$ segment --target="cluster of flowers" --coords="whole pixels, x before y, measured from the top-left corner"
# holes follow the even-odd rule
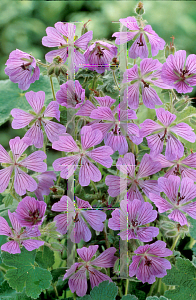
[[[120,172],[119,176],[107,175],[105,179],[110,197],[116,197],[124,192],[124,199],[120,203],[120,208],[116,208],[108,222],[108,228],[120,231],[121,240],[137,239],[144,243],[152,241],[159,233],[159,228],[147,225],[157,219],[157,213],[149,202],[144,202],[143,193],[155,204],[160,214],[170,210],[169,218],[182,226],[187,224],[186,213],[196,220],[196,202],[191,202],[196,196],[196,170],[196,157],[194,153],[184,158],[184,147],[176,135],[192,143],[196,142],[196,136],[189,124],[181,123],[175,124],[176,115],[162,108],[155,109],[155,105],[163,104],[153,86],[165,89],[175,89],[180,93],[189,93],[196,84],[196,55],[192,54],[186,59],[186,51],[182,50],[168,56],[165,63],[161,64],[158,59],[148,58],[147,40],[150,44],[153,58],[159,51],[164,49],[165,43],[152,29],[150,25],[144,25],[133,17],[119,20],[129,30],[125,32],[117,32],[112,35],[116,38],[115,44],[119,45],[136,38],[128,52],[131,59],[141,58],[140,68],[136,63],[124,73],[122,83],[126,84],[123,101],[114,107],[115,100],[108,96],[96,97],[97,106],[85,98],[85,91],[77,80],[69,80],[60,86],[60,90],[56,94],[56,101],[51,101],[47,107],[44,106],[45,95],[43,91],[26,93],[26,98],[33,110],[28,112],[15,108],[10,112],[13,118],[12,127],[16,129],[30,127],[22,139],[18,137],[11,140],[9,154],[0,144],[0,161],[4,167],[0,172],[0,192],[5,191],[10,181],[14,182],[15,192],[20,196],[25,195],[27,191],[34,192],[38,200],[27,196],[22,199],[14,213],[8,212],[13,229],[11,230],[6,220],[0,216],[1,227],[0,234],[10,238],[0,249],[15,254],[20,252],[20,246],[24,246],[29,251],[39,248],[45,242],[28,238],[40,236],[39,227],[43,223],[46,207],[43,196],[49,194],[56,176],[53,171],[47,171],[46,159],[46,154],[39,150],[26,157],[22,153],[32,144],[38,149],[44,146],[44,134],[52,144],[52,148],[66,153],[65,157],[61,157],[53,162],[54,171],[60,171],[61,178],[68,179],[79,168],[79,185],[88,186],[90,181],[100,182],[102,174],[93,161],[109,169],[113,163],[112,154],[117,150],[120,156],[115,166]],[[43,46],[59,48],[46,54],[46,61],[51,64],[57,64],[60,68],[70,58],[70,72],[85,68],[101,73],[109,69],[111,62],[117,55],[117,47],[107,42],[97,41],[88,46],[94,32],[87,32],[77,39],[75,35],[76,26],[70,23],[57,22],[54,27],[46,28],[47,36],[43,37],[42,42]],[[82,239],[87,243],[91,238],[91,232],[86,222],[96,231],[103,231],[106,214],[101,210],[93,209],[89,202],[76,197],[74,203],[68,196],[64,196],[50,208],[56,212],[62,212],[54,217],[58,231],[64,236],[71,227],[70,240],[78,244]],[[78,296],[84,296],[87,291],[86,271],[88,271],[92,288],[105,280],[112,279],[91,266],[105,268],[113,267],[116,260],[114,246],[108,249],[91,261],[99,247],[95,245],[76,250],[83,262],[77,262],[66,272],[64,279],[69,277],[69,286],[72,292],[76,292]],[[171,268],[170,262],[162,257],[172,256],[172,251],[166,248],[166,243],[161,241],[138,247],[129,268],[130,277],[136,275],[139,280],[152,284],[156,278],[166,276],[166,270]],[[10,55],[5,72],[22,90],[27,90],[32,82],[39,79],[39,63],[33,56],[16,49]],[[80,130],[81,141],[75,141],[62,124],[52,121],[52,117],[60,122],[60,114],[59,105],[74,110],[75,115],[88,118],[89,123]],[[128,140],[137,145],[141,144],[145,136],[151,153],[144,155],[138,169],[135,155],[128,152]],[[149,119],[138,125],[133,122],[138,118],[134,110],[138,109],[140,96],[145,106],[156,111],[157,122]],[[148,178],[167,167],[171,168],[157,181]],[[38,175],[27,175],[27,169],[42,173]],[[160,195],[161,191],[165,194],[165,199]],[[96,147],[103,141],[105,145]],[[165,155],[161,154],[165,146]]]

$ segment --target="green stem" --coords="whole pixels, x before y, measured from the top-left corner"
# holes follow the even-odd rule
[[[91,180],[91,183],[96,193],[98,193],[97,187],[96,187],[94,182]]]
[[[107,234],[106,226],[104,226],[103,231],[106,244],[106,247],[109,248],[110,248],[110,245]]]
[[[180,235],[178,235],[174,241],[172,247],[171,246],[171,251],[173,251],[180,237]]]
[[[43,66],[44,67],[48,68],[49,65],[43,64],[42,62],[38,61],[35,62],[38,63],[38,64]]]
[[[114,81],[116,86],[117,86],[117,87],[119,91],[119,86],[115,73],[114,69],[112,72]]]
[[[50,83],[52,91],[53,97],[54,102],[56,100],[55,95],[53,83],[52,79],[52,75],[50,75]]]
[[[9,192],[13,198],[19,202],[20,202],[20,199],[19,199],[13,194],[11,190],[9,190]]]
[[[158,287],[157,292],[160,296],[162,282],[160,277],[159,279],[158,277]]]
[[[55,284],[52,283],[52,284],[56,297],[59,298],[58,292]]]
[[[126,284],[125,291],[125,295],[129,294],[128,293],[129,279],[126,279]]]
[[[171,89],[171,91],[174,97],[174,101],[175,99],[176,101],[177,97],[173,89]]]

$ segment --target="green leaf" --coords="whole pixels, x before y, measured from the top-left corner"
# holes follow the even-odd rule
[[[2,199],[4,200],[2,200],[5,205],[5,207],[9,207],[8,206],[13,204],[13,197],[9,194],[8,194]]]
[[[127,295],[125,296],[124,296],[120,299],[123,300],[138,300],[138,298],[134,295]]]
[[[90,291],[90,295],[85,295],[85,296],[81,298],[77,298],[77,299],[88,300],[115,300],[115,298],[118,292],[118,289],[114,282],[109,283],[109,281],[104,281],[100,283],[99,286],[95,286],[91,292]]]
[[[62,276],[66,273],[66,269],[64,268],[59,268],[55,269],[51,271],[52,277],[53,277],[52,282],[56,282],[60,276]]]
[[[196,269],[194,265],[187,259],[177,258],[176,260],[176,264],[174,267],[173,265],[171,270],[167,270],[167,274],[162,280],[166,285],[170,285],[175,286],[175,290],[167,290],[164,295],[169,299],[174,300],[184,299],[189,300],[195,300],[196,298]]]
[[[192,238],[194,238],[196,241],[196,220],[190,217],[187,217],[189,223],[191,224],[189,228],[189,232]]]
[[[14,199],[12,205],[7,205],[9,206],[5,207],[5,204],[0,205],[0,216],[4,217],[8,216],[8,208],[11,212],[15,211],[16,207],[17,209],[18,204],[17,200]]]
[[[7,252],[3,252],[1,255],[4,264],[15,268],[8,270],[5,277],[8,282],[10,286],[18,292],[22,292],[24,287],[26,287],[26,295],[35,299],[39,296],[43,289],[49,288],[52,277],[49,271],[41,268],[35,265],[36,250],[29,252],[23,247],[20,254],[11,254]]]
[[[45,103],[46,106],[52,99],[53,101],[49,77],[40,75],[40,76],[39,80],[34,82],[27,91],[23,91],[18,88],[18,84],[11,82],[9,79],[0,81],[0,108],[1,106],[0,115],[0,125],[4,124],[9,118],[10,116],[10,112],[13,108],[17,108],[22,109],[27,111],[27,110],[31,109],[31,107],[28,103],[25,96],[26,92],[31,91],[37,92],[38,91],[44,91],[46,96]],[[56,91],[59,89],[59,85],[57,79],[53,77],[53,81],[54,87]]]
[[[43,251],[38,251],[36,255],[35,260],[41,268],[47,269],[48,268],[52,267],[52,266],[54,263],[55,262],[54,257],[54,253],[49,247],[45,246],[43,246]]]

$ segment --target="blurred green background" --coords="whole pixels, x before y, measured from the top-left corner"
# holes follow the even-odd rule
[[[93,30],[93,39],[100,39],[105,38],[111,40],[115,40],[111,37],[114,32],[119,31],[119,23],[111,23],[127,16],[135,16],[134,9],[139,1],[42,1],[18,1],[0,0],[0,7],[0,80],[9,78],[4,72],[6,62],[9,56],[9,53],[17,48],[25,52],[30,53],[37,58],[43,60],[46,53],[52,49],[42,46],[42,37],[46,35],[46,27],[53,26],[58,21],[71,22],[78,22],[76,34],[80,36],[82,24],[86,22],[90,19],[92,20],[89,24],[89,30]],[[172,34],[175,38],[175,43],[177,50],[185,49],[187,54],[196,53],[196,2],[192,1],[144,1],[145,14],[144,17],[156,32],[168,43],[170,43]],[[13,130],[9,121],[0,128],[0,143],[7,148],[9,139],[18,135],[22,137],[25,132],[23,129],[17,130]]]

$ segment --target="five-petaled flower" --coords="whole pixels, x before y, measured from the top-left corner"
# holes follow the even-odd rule
[[[92,208],[88,201],[85,201],[77,197],[76,198],[77,202],[73,203],[71,199],[67,196],[63,196],[60,201],[54,204],[51,209],[52,211],[61,212],[66,212],[55,216],[54,221],[56,221],[57,230],[62,234],[66,234],[69,228],[74,224],[74,225],[71,231],[70,236],[71,241],[75,243],[79,243],[82,239],[86,242],[91,239],[91,232],[86,223],[87,222],[94,230],[98,231],[102,231],[104,226],[102,222],[106,221],[106,214],[100,210],[92,209]]]
[[[44,241],[32,239],[29,238],[33,237],[37,237],[41,235],[38,229],[38,226],[22,228],[17,218],[16,213],[11,213],[8,209],[8,215],[12,225],[12,230],[9,226],[7,222],[4,218],[0,216],[0,235],[4,235],[8,237],[9,241],[1,246],[1,250],[4,251],[8,252],[12,254],[21,253],[20,246],[24,246],[28,251],[33,251],[31,250],[37,249],[41,246],[44,245]]]
[[[37,188],[37,183],[31,176],[26,173],[23,169],[28,169],[37,172],[45,172],[47,168],[47,164],[43,161],[48,156],[42,151],[36,151],[23,159],[22,153],[32,144],[30,138],[26,137],[20,138],[21,137],[16,137],[10,140],[9,143],[12,152],[8,154],[2,145],[0,145],[0,162],[5,168],[0,170],[0,193],[4,192],[7,187],[12,176],[13,173],[14,187],[17,194],[21,196],[25,194],[27,190],[31,192],[35,191]]]
[[[164,82],[172,88],[177,89],[175,90],[179,93],[188,93],[192,92],[193,88],[191,87],[196,85],[196,55],[194,54],[189,55],[186,60],[186,51],[184,50],[179,50],[173,55],[169,55],[162,67],[162,72],[161,76]]]
[[[164,192],[167,197],[166,199],[158,195],[155,195],[153,192],[149,193],[149,197],[152,202],[157,206],[160,213],[168,211],[172,212],[168,215],[169,219],[173,220],[177,222],[182,226],[184,225],[188,225],[186,217],[184,213],[186,213],[193,218],[196,219],[196,202],[189,202],[196,197],[196,186],[192,179],[186,177],[181,180],[178,176],[171,175],[167,178],[162,177],[158,179],[158,184],[160,192]],[[180,186],[180,192],[178,190]],[[181,187],[180,185],[181,182]]]
[[[93,32],[91,31],[87,32],[77,39],[75,35],[76,27],[73,23],[69,23],[58,22],[54,24],[55,28],[51,27],[47,27],[46,30],[47,36],[42,38],[42,44],[47,47],[59,47],[59,49],[51,51],[45,55],[45,59],[52,64],[54,57],[60,57],[64,63],[66,61],[68,56],[71,55],[71,63],[70,67],[71,71],[75,71],[77,72],[79,68],[82,68],[85,64],[85,60],[84,56],[83,51],[87,49],[89,41],[92,40]]]
[[[157,180],[153,180],[149,179],[145,180],[141,178],[147,177],[156,173],[161,170],[161,164],[153,161],[149,154],[145,154],[142,159],[137,174],[135,174],[136,165],[135,162],[135,157],[133,153],[128,153],[124,155],[124,158],[120,157],[117,162],[116,167],[122,174],[121,176],[109,175],[106,176],[105,182],[109,187],[108,192],[111,197],[115,197],[124,192],[127,191],[127,193],[125,196],[125,200],[127,196],[127,198],[132,201],[135,199],[140,199],[138,200],[144,201],[143,197],[141,193],[138,188],[140,188],[144,193],[144,194],[148,196],[150,191],[153,189],[154,192],[159,194],[159,188],[158,190]]]
[[[90,180],[97,182],[101,180],[102,176],[100,170],[89,160],[91,159],[99,163],[107,168],[111,167],[113,160],[110,156],[113,152],[112,148],[108,146],[102,146],[88,151],[88,149],[99,144],[103,140],[103,136],[101,130],[94,130],[89,126],[83,126],[80,133],[81,135],[81,147],[78,146],[71,135],[64,136],[60,136],[58,141],[52,144],[52,148],[59,151],[71,152],[76,154],[65,157],[60,158],[54,161],[53,165],[54,171],[61,171],[60,176],[63,178],[68,179],[80,165],[79,178],[79,182],[81,186],[87,186],[90,184]]]
[[[54,141],[58,140],[60,134],[61,135],[66,134],[66,128],[61,124],[51,121],[52,118],[56,118],[60,122],[60,117],[59,104],[55,101],[51,101],[46,109],[44,105],[45,97],[45,92],[41,91],[37,92],[30,91],[25,94],[27,100],[30,105],[33,109],[33,111],[26,112],[20,109],[15,108],[11,110],[11,114],[14,118],[12,122],[12,128],[17,129],[26,127],[28,125],[32,127],[26,132],[25,137],[30,138],[35,147],[39,148],[43,147],[44,137],[42,129],[44,129],[47,136],[50,142],[54,142]]]
[[[115,32],[112,36],[112,37],[116,37],[115,43],[118,45],[125,43],[131,40],[136,37],[136,39],[129,50],[129,57],[133,59],[140,57],[141,59],[149,57],[148,56],[148,48],[146,42],[146,37],[149,42],[151,46],[151,50],[152,56],[156,56],[158,54],[159,50],[163,50],[165,45],[165,41],[157,35],[150,25],[146,25],[145,28],[142,22],[138,27],[137,20],[133,17],[128,17],[123,19],[119,19],[119,20],[124,26],[128,28],[129,32]]]
[[[162,108],[157,108],[156,111],[157,118],[162,124],[156,122],[150,119],[146,119],[143,123],[140,124],[141,129],[140,132],[140,137],[147,137],[148,146],[151,150],[150,153],[153,157],[157,155],[163,151],[164,140],[166,141],[166,145],[165,156],[168,160],[174,160],[182,157],[184,152],[184,148],[182,144],[173,134],[174,133],[180,136],[190,142],[194,143],[196,139],[196,136],[191,127],[187,124],[182,122],[174,126],[170,126],[175,120],[177,116]],[[149,135],[153,133],[156,134]]]
[[[109,219],[108,224],[109,229],[118,230],[121,232],[119,234],[122,240],[137,239],[143,242],[148,242],[152,241],[153,237],[156,237],[159,233],[159,228],[150,226],[146,227],[142,227],[146,224],[154,221],[157,217],[157,212],[153,208],[151,204],[147,202],[143,203],[139,200],[135,199],[133,201],[127,200],[122,200],[120,203],[120,209],[115,209],[112,213],[112,218]]]
[[[173,252],[170,250],[166,248],[166,243],[162,241],[158,241],[152,244],[147,244],[144,246],[140,246],[133,252],[138,255],[136,255],[132,257],[133,262],[130,264],[129,269],[129,276],[132,277],[136,274],[137,279],[141,280],[143,284],[144,283],[147,282],[151,285],[155,281],[155,277],[161,278],[167,275],[166,269],[171,269],[171,265],[169,261],[163,257],[171,256]]]
[[[5,74],[9,76],[10,80],[15,83],[18,83],[18,87],[23,90],[27,90],[30,86],[30,84],[35,82],[35,81],[39,79],[40,71],[39,67],[36,65],[36,61],[34,57],[20,50],[16,49],[10,53],[9,58],[6,63],[7,67],[5,69]]]
[[[71,276],[68,281],[69,287],[73,294],[75,291],[78,296],[82,297],[86,294],[87,290],[87,280],[86,273],[88,273],[92,289],[100,283],[107,280],[112,281],[110,277],[94,268],[93,266],[104,268],[109,268],[113,267],[115,262],[118,259],[114,255],[117,249],[113,247],[109,248],[100,254],[98,257],[91,261],[93,257],[98,249],[98,245],[92,245],[94,246],[84,247],[80,249],[77,249],[77,253],[84,262],[79,262],[72,265],[70,269],[67,270],[64,276],[63,280]]]
[[[140,66],[140,71],[136,63],[132,68],[125,71],[123,75],[123,83],[129,83],[124,92],[124,96],[123,101],[127,102],[129,107],[133,109],[137,109],[139,105],[140,86],[141,87],[141,91],[143,103],[146,107],[153,109],[155,108],[155,105],[161,105],[163,104],[154,88],[150,86],[153,85],[163,89],[167,89],[171,87],[165,84],[161,78],[161,71],[162,65],[157,59],[153,60],[152,58],[146,58],[141,61]]]

